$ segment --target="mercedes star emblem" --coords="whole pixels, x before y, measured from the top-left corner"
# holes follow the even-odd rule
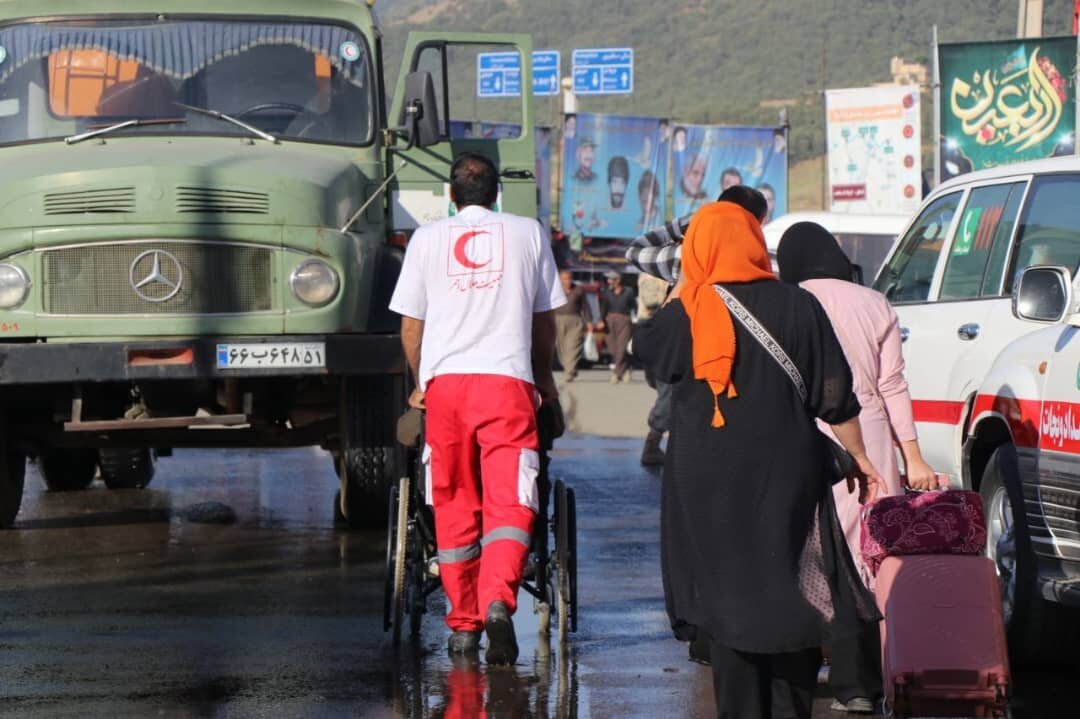
[[[141,298],[149,302],[162,303],[176,296],[182,287],[183,279],[183,269],[178,259],[172,254],[163,250],[148,250],[139,254],[130,265],[129,281],[135,293]]]

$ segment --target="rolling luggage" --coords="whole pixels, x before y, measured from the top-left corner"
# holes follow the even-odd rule
[[[953,554],[893,556],[885,557],[876,576],[876,600],[882,615],[882,664],[886,702],[897,717],[1006,717],[1009,693],[1010,675],[998,579],[993,561],[983,556]]]

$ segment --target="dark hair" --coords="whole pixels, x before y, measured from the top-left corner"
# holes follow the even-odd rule
[[[452,200],[458,208],[474,205],[490,208],[496,203],[498,195],[498,173],[493,162],[486,156],[471,152],[463,152],[456,157],[450,169],[450,187]]]
[[[728,167],[721,173],[721,177],[728,175],[733,175],[739,178],[741,185],[742,179],[742,174],[737,168],[733,167]]]
[[[628,182],[629,176],[629,165],[625,156],[615,156],[610,159],[608,165],[608,179],[609,183],[614,177],[621,177]]]
[[[775,197],[776,192],[774,188],[770,184],[766,182],[759,185],[757,189],[761,191],[767,190],[773,193]]]
[[[640,177],[637,188],[639,194],[648,189],[651,193],[658,194],[660,189],[658,181],[654,173],[650,170],[645,170]]]
[[[755,216],[759,221],[763,221],[767,214],[768,208],[766,199],[760,191],[744,185],[734,185],[721,193],[717,201],[730,202],[738,205]]]

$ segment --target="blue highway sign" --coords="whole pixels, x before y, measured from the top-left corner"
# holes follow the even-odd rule
[[[521,92],[521,67],[520,56],[516,51],[480,53],[477,56],[477,96],[481,98],[495,98],[518,97]],[[535,95],[559,95],[561,65],[559,51],[534,51],[533,56],[533,90]]]
[[[515,97],[520,95],[521,87],[521,70],[519,53],[510,52],[479,53],[477,57],[477,96],[482,98]]]
[[[609,48],[607,49],[588,49],[574,50],[572,63],[573,90],[576,95],[616,94],[629,94],[633,92],[634,53],[632,48]]]
[[[532,55],[533,65],[533,90],[535,95],[558,95],[560,91],[561,60],[559,51],[534,51]]]

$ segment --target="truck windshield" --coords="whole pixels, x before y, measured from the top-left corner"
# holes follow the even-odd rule
[[[0,27],[0,144],[63,138],[130,120],[178,120],[172,123],[134,123],[113,134],[196,134],[252,136],[246,129],[189,108],[208,108],[231,116],[280,139],[363,146],[373,140],[373,105],[370,56],[364,38],[348,28],[326,24],[172,19],[139,21],[94,20],[35,22]]]

